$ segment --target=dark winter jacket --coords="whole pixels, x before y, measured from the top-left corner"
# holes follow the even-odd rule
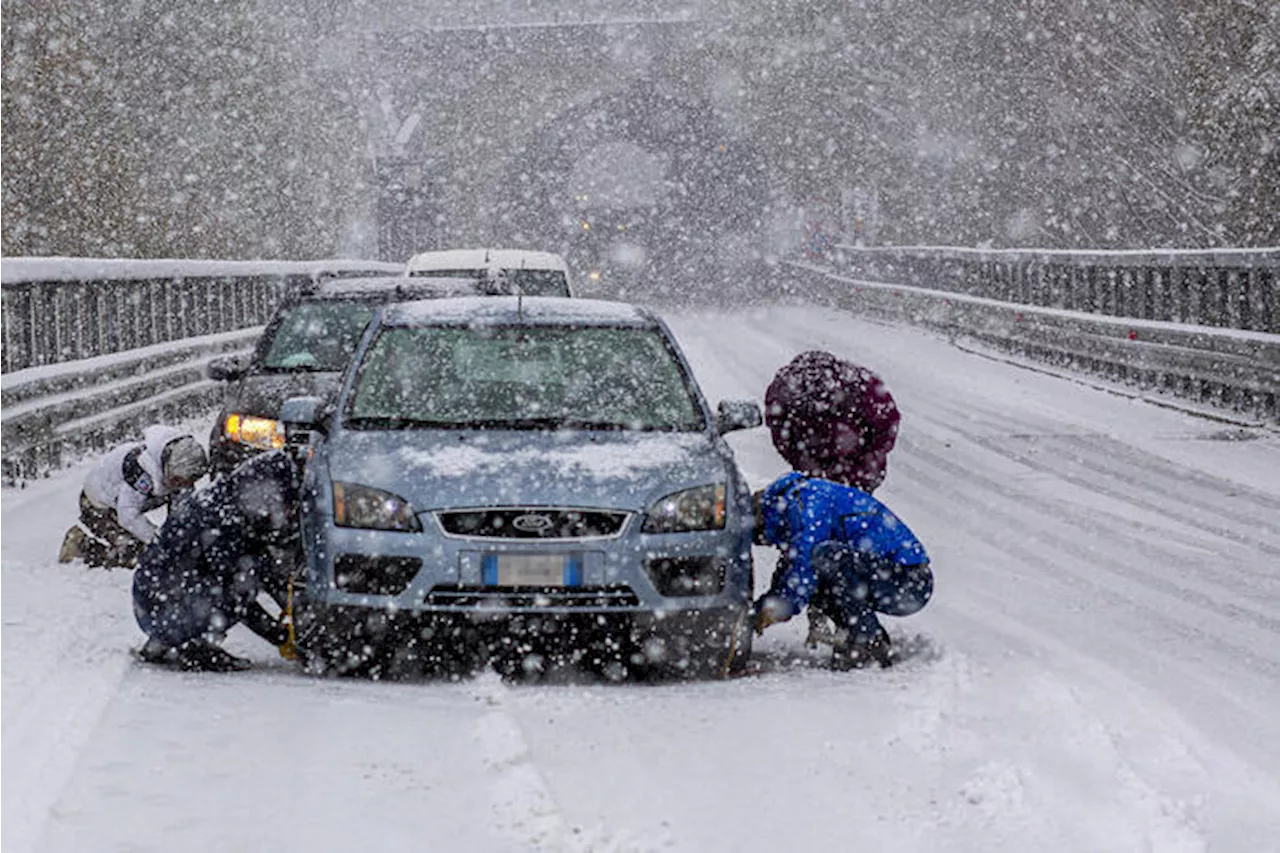
[[[286,453],[278,451],[256,456],[175,507],[139,559],[133,585],[135,612],[143,631],[171,646],[207,633],[221,633],[242,619],[255,631],[263,634],[257,621],[264,613],[255,601],[275,566],[267,548],[297,539],[298,498],[294,464]]]
[[[775,447],[792,468],[800,472],[872,492],[884,481],[888,455],[895,443],[900,419],[896,404],[882,381],[873,372],[819,350],[801,353],[776,373],[765,394],[766,418]]]
[[[771,593],[785,598],[794,614],[800,612],[809,602],[816,590],[817,580],[812,563],[814,549],[821,543],[830,541],[847,543],[858,551],[900,567],[913,567],[928,564],[929,558],[924,548],[907,526],[883,504],[863,491],[826,480],[809,478],[791,471],[771,484],[761,496],[762,543],[781,547],[787,568],[775,578]]]

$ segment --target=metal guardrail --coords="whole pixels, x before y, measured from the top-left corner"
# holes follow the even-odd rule
[[[1156,390],[1262,420],[1280,422],[1280,335],[1256,331],[1218,328],[1168,321],[1096,315],[1081,311],[1008,302],[953,291],[860,279],[827,267],[798,263],[788,265],[797,277],[795,292],[807,299],[858,313],[871,313],[910,321],[1075,372],[1098,375],[1144,389]]]
[[[918,286],[1022,304],[1133,318],[1280,334],[1280,248],[1262,249],[1101,251],[1092,252],[1031,249],[990,250],[953,247],[868,247],[837,245],[829,260],[832,267],[853,278]]]
[[[146,423],[185,420],[217,407],[223,386],[206,378],[207,361],[220,355],[249,352],[269,314],[288,291],[320,278],[400,272],[402,265],[358,261],[280,262],[150,261],[9,258],[0,261],[3,302],[3,379],[0,383],[0,431],[3,477],[7,483],[38,476],[85,452],[99,450],[137,434]]]
[[[287,289],[323,277],[399,273],[403,265],[368,261],[246,262],[44,258],[0,258],[1,331],[0,372],[11,372],[263,324]]]

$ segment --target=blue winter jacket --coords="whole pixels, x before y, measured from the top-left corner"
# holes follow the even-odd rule
[[[812,564],[813,550],[824,541],[846,542],[857,550],[905,567],[918,566],[930,562],[925,549],[906,525],[883,504],[864,491],[827,480],[808,478],[797,472],[789,472],[770,485],[762,495],[763,541],[780,547],[789,566],[780,582],[776,581],[771,592],[785,597],[794,615],[807,605],[816,590],[816,576]]]

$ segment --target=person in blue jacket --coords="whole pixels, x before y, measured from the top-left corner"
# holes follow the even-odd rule
[[[834,621],[832,667],[839,669],[862,668],[874,662],[884,667],[892,663],[890,638],[875,614],[906,616],[921,610],[932,596],[933,578],[927,553],[910,529],[881,502],[857,488],[789,471],[756,495],[756,544],[777,546],[782,552],[769,591],[753,605],[754,630],[759,633],[772,624],[788,620],[809,605],[812,624],[814,611]]]
[[[289,638],[287,628],[258,602],[259,593],[280,587],[274,550],[293,546],[298,540],[299,479],[293,459],[285,451],[274,451],[251,458],[174,509],[139,558],[132,589],[136,621],[148,638],[138,657],[150,663],[174,663],[187,670],[231,671],[248,668],[248,661],[223,650],[218,643],[233,626],[243,622],[250,630],[283,650]]]

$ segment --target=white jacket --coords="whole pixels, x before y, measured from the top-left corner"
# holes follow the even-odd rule
[[[169,442],[187,433],[165,425],[153,425],[144,429],[142,442],[134,442],[119,446],[106,453],[85,479],[84,492],[90,503],[101,509],[115,509],[120,525],[144,542],[151,542],[158,528],[145,514],[165,504],[173,493],[165,487],[161,461],[162,450]],[[132,472],[133,476],[127,476],[126,467]],[[132,456],[136,466],[127,461]]]

